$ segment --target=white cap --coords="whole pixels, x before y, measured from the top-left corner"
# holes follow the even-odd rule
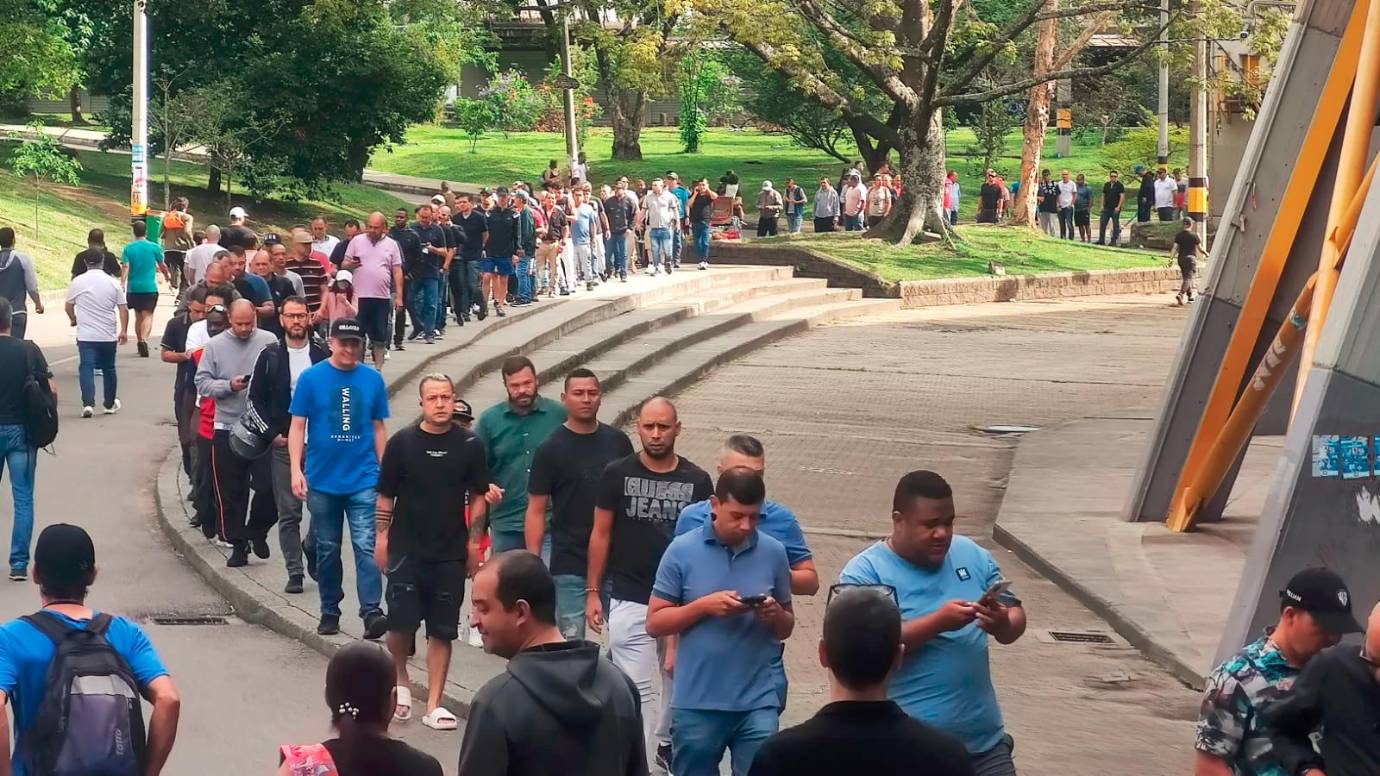
[[[333,283],[343,281],[352,283],[352,275],[351,271],[342,269],[337,271],[334,276]]]
[[[247,218],[247,213],[243,207],[235,206],[230,210],[229,215],[231,219],[243,219]]]
[[[762,190],[771,190],[773,186],[772,182],[769,180],[764,180],[762,184]]]
[[[440,194],[432,195],[430,202],[433,204],[444,204],[446,200],[444,196]]]

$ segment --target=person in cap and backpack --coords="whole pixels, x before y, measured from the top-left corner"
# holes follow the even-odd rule
[[[180,694],[144,631],[130,620],[96,612],[83,602],[97,575],[94,546],[86,531],[75,525],[54,524],[43,530],[36,543],[34,575],[43,607],[36,613],[0,625],[0,738],[10,735],[4,702],[8,701],[15,714],[13,729],[17,738],[10,767],[0,766],[0,774],[36,776],[54,772],[108,776],[159,776],[176,737],[180,707]],[[86,695],[71,680],[79,664],[83,675],[104,687],[100,694]],[[152,703],[145,736],[142,710],[135,694]],[[115,741],[131,741],[134,746],[114,748]],[[9,749],[9,741],[0,741],[1,751]]]
[[[38,345],[13,335],[13,308],[7,299],[0,295],[0,463],[7,469],[13,500],[13,525],[9,559],[11,580],[20,581],[27,579],[30,543],[34,521],[34,490],[38,448],[52,442],[34,422],[43,419],[35,416],[35,393],[47,392],[52,410],[56,409],[57,389],[44,354]],[[44,414],[45,418],[52,421],[48,433],[56,434],[56,415]]]

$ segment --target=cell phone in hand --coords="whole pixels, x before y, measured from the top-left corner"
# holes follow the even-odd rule
[[[978,603],[989,606],[998,602],[999,597],[1007,592],[1012,584],[1009,580],[1003,579],[999,579],[993,583],[980,599]]]
[[[767,596],[766,594],[757,594],[755,595],[740,596],[739,599],[741,603],[752,608],[759,608],[765,603]]]

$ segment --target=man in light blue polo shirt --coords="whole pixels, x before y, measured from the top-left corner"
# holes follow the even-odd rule
[[[1003,577],[992,555],[969,538],[953,534],[955,513],[951,488],[940,475],[927,471],[914,471],[900,478],[894,495],[892,535],[855,556],[843,569],[841,583],[888,585],[896,590],[903,618],[902,641],[907,655],[891,683],[890,695],[908,714],[958,738],[969,752],[976,776],[1015,776],[1011,738],[1006,732],[991,679],[988,655],[989,635],[1002,644],[1011,644],[1024,633],[1027,619],[1019,600],[1006,591],[991,599],[984,594]]]
[[[671,699],[672,775],[677,776],[716,776],[725,750],[730,750],[733,776],[745,776],[759,746],[778,729],[779,697],[772,661],[793,629],[790,569],[783,544],[757,529],[766,490],[760,474],[749,469],[737,468],[721,473],[711,500],[713,519],[673,540],[662,557],[651,595],[646,630],[651,637],[679,636]]]

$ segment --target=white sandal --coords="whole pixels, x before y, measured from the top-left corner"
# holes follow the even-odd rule
[[[458,720],[451,712],[444,707],[438,707],[422,717],[422,724],[435,730],[442,731],[453,731],[457,729],[458,725]]]
[[[399,684],[396,688],[396,699],[393,719],[400,722],[409,721],[412,717],[412,698],[410,688]],[[399,714],[398,709],[406,707],[406,714]]]

